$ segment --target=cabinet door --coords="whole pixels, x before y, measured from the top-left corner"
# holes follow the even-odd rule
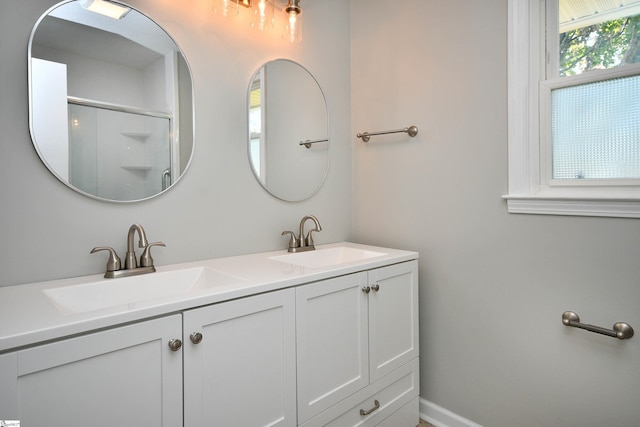
[[[245,427],[273,426],[290,427],[296,426],[295,341],[295,303],[294,290],[290,289],[246,298],[184,312],[184,329],[185,343],[184,354],[185,426],[220,427],[240,426]],[[191,340],[193,333],[202,335],[201,342]]]
[[[411,261],[369,271],[369,285],[373,290],[369,293],[370,363],[370,381],[373,382],[397,368],[419,356],[418,333],[418,272],[417,261]]]
[[[180,351],[174,352],[167,345],[170,340],[182,336],[182,324],[180,314],[60,341],[12,353],[0,359],[3,394],[14,396],[10,413],[3,413],[21,421],[21,425],[28,426],[151,426],[173,427],[182,425],[182,355]]]
[[[357,273],[296,288],[296,311],[298,380],[298,415],[300,424],[364,387],[368,384],[368,342],[367,295],[361,290],[366,284],[366,273]]]
[[[0,355],[0,419],[5,420],[18,420],[20,417],[20,413],[18,401],[17,375],[18,371],[18,363],[17,352]]]

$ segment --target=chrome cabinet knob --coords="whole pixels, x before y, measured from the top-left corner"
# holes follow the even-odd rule
[[[194,332],[190,334],[190,339],[193,344],[198,344],[202,341],[203,337],[203,335],[199,332]]]
[[[377,284],[375,284],[371,286],[371,288],[374,292],[378,292],[380,288],[381,287]]]
[[[363,286],[362,290],[365,294],[369,294],[371,290],[372,289],[368,286],[364,287]]]
[[[168,345],[171,351],[178,351],[181,349],[182,345],[182,341],[179,339],[171,339],[168,343]]]

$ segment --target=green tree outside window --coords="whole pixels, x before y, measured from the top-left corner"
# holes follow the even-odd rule
[[[627,64],[640,63],[640,14],[635,16],[612,20],[561,33],[559,37],[559,49],[560,53],[559,76],[570,76],[594,69],[605,69]]]

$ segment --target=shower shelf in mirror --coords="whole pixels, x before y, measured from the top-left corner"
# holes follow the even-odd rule
[[[145,142],[151,135],[151,133],[147,132],[121,132],[121,135],[127,137]]]
[[[148,171],[152,170],[152,166],[146,165],[121,165],[122,170],[123,169],[130,170],[144,171]]]

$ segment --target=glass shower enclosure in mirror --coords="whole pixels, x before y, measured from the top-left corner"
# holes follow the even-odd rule
[[[108,201],[127,202],[147,199],[161,193],[174,185],[187,169],[193,153],[193,93],[190,69],[183,54],[169,34],[147,16],[124,4],[105,0],[76,0],[62,2],[48,10],[37,22],[32,32],[29,45],[30,127],[34,145],[43,162],[55,176],[70,187],[90,197]],[[95,5],[119,8],[121,16],[112,18],[92,9]]]
[[[290,60],[278,59],[264,64],[253,76],[250,83],[248,97],[248,152],[250,165],[256,178],[269,193],[283,201],[302,201],[314,195],[321,187],[328,172],[329,156],[328,117],[326,99],[317,81],[304,67]]]

